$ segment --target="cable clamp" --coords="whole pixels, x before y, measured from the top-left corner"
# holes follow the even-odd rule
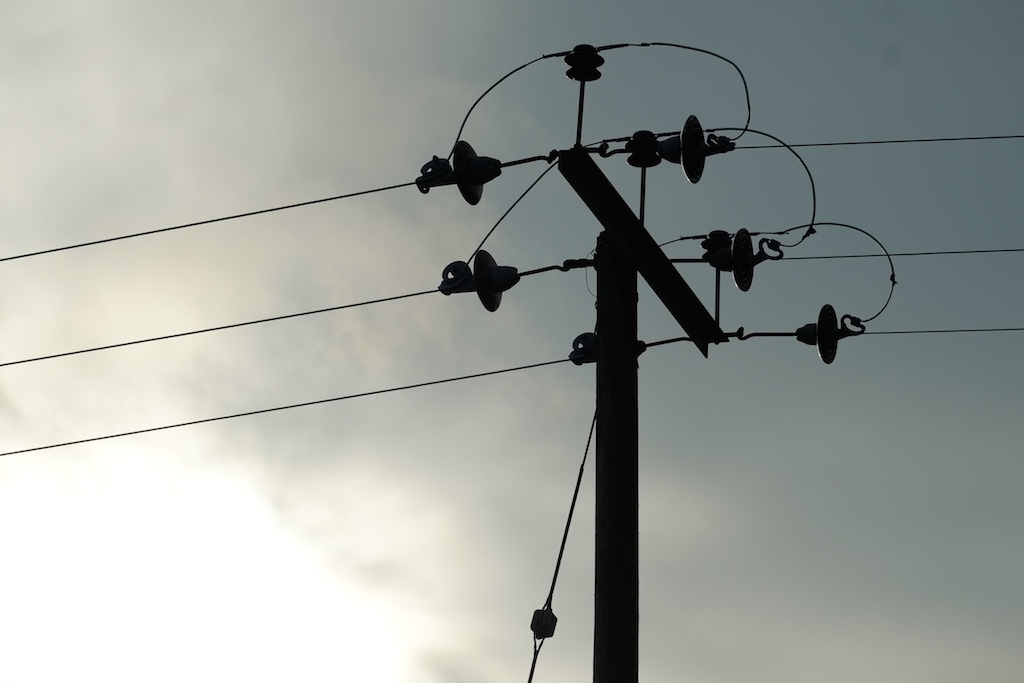
[[[861,318],[848,314],[842,316],[841,321],[840,338],[862,335],[866,330]]]
[[[531,622],[531,629],[536,640],[542,640],[553,636],[557,623],[557,617],[549,606],[539,610],[535,610]]]
[[[707,137],[707,149],[704,156],[710,156],[716,154],[732,151],[735,149],[735,142],[726,136],[709,133]]]
[[[432,159],[421,167],[421,175],[415,181],[418,189],[422,194],[427,194],[430,188],[446,185],[454,184],[456,181],[455,173],[450,163],[447,159],[443,159],[435,155]]]
[[[594,260],[588,259],[568,259],[563,262],[563,265],[557,268],[563,272],[567,272],[572,269],[583,268],[588,268],[594,265]]]
[[[759,254],[755,257],[759,262],[765,260],[779,260],[783,258],[782,245],[777,239],[769,238],[762,238],[759,242]],[[768,250],[775,252],[770,254]]]
[[[453,293],[463,293],[477,290],[474,275],[467,263],[463,261],[456,261],[449,264],[444,270],[442,276],[442,281],[438,287],[438,289],[442,294],[449,295]]]

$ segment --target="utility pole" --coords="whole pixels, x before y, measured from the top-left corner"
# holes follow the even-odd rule
[[[705,357],[710,343],[729,340],[640,221],[583,148],[579,147],[559,153],[559,170],[606,230],[599,235],[595,265],[597,273],[597,396],[594,671],[593,683],[638,683],[639,622],[638,395],[637,357],[643,348],[637,338],[637,273],[641,274]]]
[[[595,263],[597,278],[597,415],[595,465],[596,489],[594,657],[594,683],[636,683],[638,676],[639,607],[638,428],[637,313],[637,273],[622,247],[606,230],[598,236]]]
[[[423,194],[433,187],[456,184],[469,204],[479,203],[483,185],[501,174],[501,168],[536,161],[557,162],[559,171],[602,226],[593,263],[597,274],[597,330],[580,337],[594,338],[569,356],[575,364],[597,362],[595,583],[593,683],[638,683],[639,623],[638,357],[646,347],[637,337],[637,275],[643,278],[686,334],[686,338],[707,358],[710,345],[758,336],[794,337],[805,344],[816,345],[825,364],[834,361],[838,340],[863,333],[862,319],[849,315],[838,317],[830,305],[823,306],[816,321],[791,332],[724,333],[718,318],[721,272],[731,272],[740,291],[749,291],[754,265],[783,257],[777,240],[763,238],[755,254],[749,231],[711,231],[702,243],[707,253],[700,259],[670,261],[643,224],[647,169],[664,160],[679,164],[691,184],[700,181],[706,157],[734,149],[734,143],[724,136],[709,134],[707,140],[696,116],[689,116],[679,132],[666,140],[647,130],[637,131],[621,150],[609,151],[606,142],[596,147],[581,145],[586,82],[598,80],[604,60],[592,45],[578,45],[571,51],[559,54],[570,68],[565,74],[580,84],[575,146],[569,149],[507,163],[477,155],[469,144],[459,139],[453,151],[454,165],[436,156],[424,166],[416,183]],[[439,290],[446,294],[475,291],[488,311],[497,310],[502,293],[519,281],[519,272],[511,266],[498,266],[490,254],[478,248],[472,269],[467,262],[452,262],[444,271]],[[641,199],[638,217],[593,160],[593,155],[607,156],[629,152],[628,164],[641,170]],[[710,313],[674,266],[675,261],[711,264],[716,274],[715,314]],[[535,614],[531,628],[537,643],[553,635],[557,620],[550,608],[550,602]],[[584,262],[566,261],[563,267],[544,268],[524,274],[581,266]],[[806,236],[813,234],[813,221]]]

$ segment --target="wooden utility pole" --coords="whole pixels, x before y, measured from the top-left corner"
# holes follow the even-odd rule
[[[638,390],[637,352],[637,272],[616,239],[605,230],[598,238],[595,264],[597,275],[597,320],[598,354],[597,366],[596,493],[594,683],[637,683],[639,609],[638,546]]]
[[[637,273],[641,274],[705,357],[710,343],[727,341],[727,337],[614,187],[581,146],[559,153],[559,170],[606,230],[599,236],[595,263],[597,278],[597,398],[594,683],[638,683],[639,640],[638,383]]]

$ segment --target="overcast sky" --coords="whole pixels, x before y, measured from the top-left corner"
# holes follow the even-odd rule
[[[577,334],[594,330],[594,273],[554,271],[524,278],[490,314],[472,294],[421,297],[24,364],[24,359],[435,289],[448,262],[465,259],[546,164],[508,167],[471,207],[452,186],[421,194],[414,187],[26,258],[9,257],[201,220],[414,181],[432,155],[446,156],[473,101],[512,68],[578,44],[672,42],[715,52],[738,64],[749,86],[750,127],[794,144],[1023,134],[1021,6],[1007,2],[597,2],[420,2],[7,0],[0,5],[0,445],[7,452],[567,358]],[[532,612],[544,603],[594,408],[594,366],[565,364],[139,435],[0,457],[0,678],[4,681],[359,681],[363,683],[521,683],[530,671]],[[832,366],[791,338],[753,338],[712,348],[708,360],[685,342],[650,349],[640,359],[640,680],[704,683],[1018,683],[1024,676],[1024,496],[1023,332],[931,333],[845,338]],[[860,227],[894,253],[1022,248],[1024,140],[797,148],[815,180],[786,149],[742,149],[710,159],[697,186],[667,162],[649,171],[646,224],[659,243],[718,230],[780,231],[815,220]],[[728,63],[702,53],[656,46],[607,50],[601,79],[587,86],[584,141],[674,130],[692,113],[708,128],[743,127],[747,114],[742,80]],[[1023,328],[1021,252],[895,257],[896,293],[868,332]],[[890,294],[886,259],[785,259],[758,265],[750,292],[722,287],[722,328],[791,333],[831,303],[840,315],[875,316]],[[462,133],[479,153],[510,161],[573,145],[578,89],[556,57],[519,71],[479,102]],[[500,263],[528,270],[588,257],[601,228],[558,172],[548,173],[485,243]],[[536,683],[590,680],[593,624],[593,472],[589,462],[554,599],[559,628],[540,654]],[[858,231],[825,225],[785,257],[883,253]],[[650,343],[682,334],[655,296],[641,284],[639,338]],[[616,155],[599,163],[635,208],[639,174]],[[704,264],[679,267],[709,308],[714,306],[714,272]],[[666,245],[671,258],[700,257],[699,239]],[[773,142],[748,131],[738,147]]]

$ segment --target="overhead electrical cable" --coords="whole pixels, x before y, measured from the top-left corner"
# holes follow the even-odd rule
[[[595,411],[590,427],[583,455],[578,472],[558,553],[553,573],[550,589],[544,604],[545,608],[551,608],[556,586],[568,539],[569,533],[580,491],[587,461],[596,428],[598,415]]]
[[[128,341],[55,353],[12,361],[0,362],[0,368],[125,347],[244,327],[360,307],[368,306],[432,294],[441,293],[440,288],[421,291],[346,304],[286,314],[168,334]],[[569,259],[560,264],[553,265],[520,272],[520,278],[557,270],[563,272],[592,265],[591,261],[584,259]]]
[[[868,335],[870,334],[877,335],[900,335],[923,334],[942,334],[965,333],[982,333],[1005,332],[1020,332],[1024,331],[1024,327],[1002,327],[998,328],[961,328],[914,330],[896,330],[866,331],[860,334]]]
[[[897,282],[894,265],[890,254],[881,241],[868,231],[850,224],[835,222],[819,222],[818,226],[830,226],[853,230],[868,237],[878,245],[889,262],[890,270],[890,289],[887,299],[878,312],[871,316],[858,319],[858,324],[876,319],[887,307],[892,299]],[[794,245],[782,245],[791,248],[797,246],[810,236],[816,233],[813,226],[805,224],[780,231],[762,233],[758,232],[750,234],[755,235],[765,234],[782,236],[797,230],[807,229],[804,234]],[[775,241],[776,250],[779,242]]]
[[[586,464],[596,428],[598,415],[595,411],[590,427],[582,460],[579,469],[554,569],[553,576],[549,592],[542,609],[535,612],[535,618],[534,631],[533,654],[527,682],[532,683],[541,650],[545,641],[553,631],[554,615],[551,609],[556,585],[562,562],[574,513],[582,483]]]
[[[592,49],[599,52],[624,48],[643,47],[667,47],[700,53],[713,57],[725,62],[734,68],[740,77],[744,92],[747,113],[744,125],[736,139],[742,136],[748,129],[751,117],[750,95],[746,79],[741,69],[735,63],[718,53],[697,47],[665,42],[644,42],[642,43],[626,43],[603,45]],[[461,138],[470,117],[473,112],[483,99],[502,83],[515,74],[540,61],[552,58],[565,57],[573,53],[573,49],[543,55],[525,63],[511,70],[496,81],[483,92],[472,104],[462,120],[447,160],[451,161],[456,146]]]
[[[977,333],[1024,332],[1024,327],[988,327],[986,328],[955,328],[935,329],[862,331],[852,336],[875,335],[903,335],[936,334]],[[669,345],[684,342],[693,342],[689,337],[675,337],[652,342],[643,342],[641,347],[645,350],[655,347]],[[783,332],[755,333],[737,336],[737,338],[743,340],[755,337],[776,337],[780,338],[795,337],[797,333]],[[745,331],[741,326],[740,332]]]
[[[936,138],[898,139],[826,142],[810,143],[768,144],[739,146],[735,149],[765,149],[785,147],[819,147],[898,144],[973,141],[1000,140],[1024,139],[1024,134],[1013,134],[1009,135],[971,136],[940,137]]]
[[[558,157],[557,152],[551,152],[550,159],[547,157],[537,157],[529,160],[534,161],[543,159],[547,160],[548,165],[539,175],[519,196],[499,218],[486,234],[474,251],[471,254],[467,262],[471,262],[475,256],[482,248],[498,227],[511,212],[539,183],[550,171],[557,167]],[[597,147],[605,143],[591,143],[583,147],[590,148]]]
[[[968,249],[903,252],[888,252],[889,257],[949,256],[1012,253],[1024,252],[1024,247],[1010,247],[1006,248]],[[786,256],[779,261],[798,260],[848,259],[867,258],[886,258],[886,253],[872,253],[870,254],[846,254],[799,256]],[[706,234],[682,236],[658,244],[660,248],[677,242],[703,240],[710,236]],[[671,261],[675,263],[706,263],[705,259],[672,258]],[[780,234],[787,231],[756,233],[751,233],[752,236],[764,234]],[[818,223],[815,225],[827,225],[830,223]]]
[[[477,253],[482,249],[484,245],[503,221],[511,212],[536,186],[557,164],[552,161],[545,169],[519,196],[499,218],[490,230],[486,234],[479,244],[467,260],[467,262],[472,262]]]
[[[527,186],[507,210],[501,216],[495,224],[484,234],[483,238],[466,261],[467,263],[472,262],[473,258],[483,247],[498,227],[529,193],[533,189],[538,185],[545,176],[558,166],[558,154],[553,152],[547,168],[545,168],[537,178]],[[584,146],[588,148],[596,147],[605,143],[601,142],[593,142]],[[539,161],[539,158],[531,161]]]
[[[20,359],[0,363],[0,368],[26,364],[83,354],[233,329],[361,307],[438,293],[438,288],[416,292],[286,314],[168,334]],[[892,258],[903,257],[980,255],[1024,252],[1024,248],[995,248],[987,249],[947,250],[912,252],[894,252],[888,255]],[[885,258],[886,253],[804,256],[787,256],[779,261]],[[569,261],[560,265],[554,265],[520,272],[520,278],[555,270],[565,271],[590,264],[586,259]],[[669,259],[674,263],[705,263],[704,259]],[[675,241],[706,237],[702,235],[693,237],[682,237]]]
[[[205,225],[233,220],[323,203],[335,201],[412,186],[415,186],[416,182],[409,182],[350,193],[245,212],[166,227],[73,244],[10,256],[0,258],[0,262],[10,261],[103,244]]]
[[[747,127],[742,130],[747,131],[769,138],[773,140],[777,143],[777,147],[784,148],[793,154],[802,165],[808,177],[810,183],[812,208],[811,213],[811,219],[807,226],[813,229],[815,224],[816,210],[816,195],[815,184],[812,172],[802,157],[793,148],[793,146],[786,143],[777,137],[769,133]],[[738,129],[732,128],[710,128],[705,131],[711,133],[722,131],[732,131]]]
[[[357,303],[347,304],[235,323],[152,337],[88,348],[5,362],[0,362],[0,368],[82,354],[166,340],[272,322],[329,312],[395,301],[439,292],[436,288],[423,291],[365,301]]]
[[[379,304],[432,294],[440,293],[440,288],[427,290],[322,308],[197,329],[79,349],[10,361],[0,362],[0,368],[125,347],[244,327],[354,308]],[[555,270],[566,272],[575,268],[587,267],[593,263],[585,259],[571,259],[559,264],[534,269],[518,273],[521,278]]]
[[[555,53],[540,56],[513,69],[500,78],[483,92],[472,104],[464,117],[456,135],[451,151],[446,159],[450,160],[454,154],[456,146],[461,138],[470,116],[474,110],[485,97],[499,85],[513,75],[540,61],[551,58],[558,57],[563,57],[570,53],[567,51]]]
[[[944,256],[982,254],[1013,253],[1024,252],[1024,248],[999,248],[993,249],[950,250],[940,251],[906,252],[894,252],[888,255],[894,257]],[[837,259],[880,258],[887,254],[841,254],[839,255],[797,256],[786,256],[783,260],[814,260]]]
[[[363,392],[341,396],[261,409],[134,430],[21,449],[0,452],[0,457],[46,450],[168,430],[191,426],[300,408],[415,389],[472,379],[510,373],[569,362],[568,358],[554,360],[483,372]]]
[[[744,91],[747,113],[746,120],[739,133],[734,140],[739,139],[744,133],[748,131],[751,118],[751,110],[749,90],[746,79],[742,71],[736,63],[721,55],[712,51],[696,47],[679,44],[663,42],[643,42],[645,43],[632,44],[629,46],[644,47],[669,47],[683,50],[696,52],[711,56],[727,63],[733,67],[741,79]]]

